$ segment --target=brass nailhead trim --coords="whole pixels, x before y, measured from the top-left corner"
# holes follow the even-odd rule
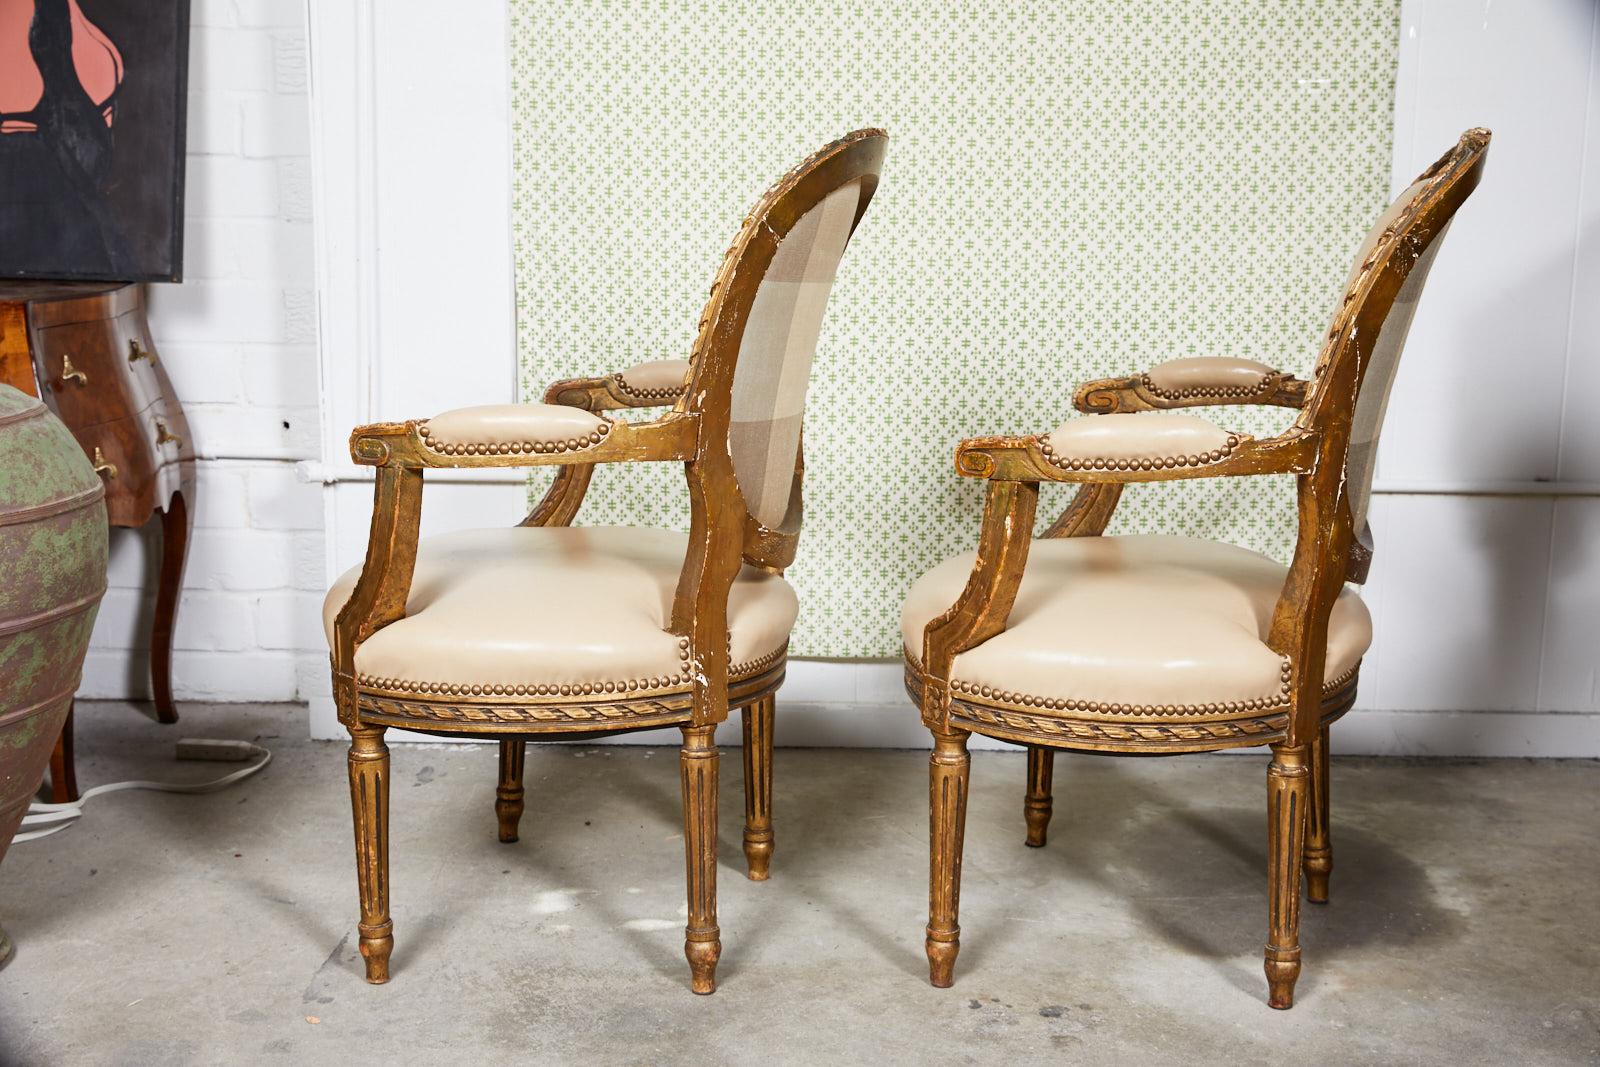
[[[613,425],[612,420],[601,415],[602,425],[587,435],[558,441],[495,443],[445,443],[433,437],[428,423],[422,423],[416,429],[427,449],[446,455],[512,455],[526,453],[554,453],[583,450],[598,444],[609,434]]]
[[[1169,400],[1192,399],[1205,397],[1228,398],[1240,398],[1254,396],[1266,391],[1277,372],[1267,372],[1255,386],[1200,386],[1177,390],[1166,390],[1154,385],[1148,373],[1141,375],[1141,383],[1146,391],[1157,397]]]
[[[1152,470],[1204,465],[1222,460],[1233,453],[1241,441],[1240,435],[1229,432],[1225,447],[1193,455],[1137,459],[1119,458],[1069,458],[1056,456],[1047,434],[1034,438],[1038,448],[1050,465],[1067,470]]]
[[[1045,697],[999,689],[989,686],[952,679],[950,686],[952,692],[1010,705],[1020,709],[1035,708],[1053,711],[1081,712],[1099,714],[1150,715],[1193,715],[1234,713],[1285,709],[1289,700],[1292,668],[1288,657],[1283,657],[1280,669],[1280,690],[1275,694],[1248,700],[1184,705],[1150,705],[1098,702]],[[1346,683],[1358,668],[1359,664],[1330,681],[1323,684],[1323,693],[1332,692]],[[916,674],[922,675],[921,664],[906,650],[905,659]]]
[[[671,387],[649,388],[638,388],[630,385],[625,379],[621,372],[614,372],[612,378],[618,391],[636,399],[674,399],[683,393],[688,386],[685,384]]]
[[[452,683],[358,676],[357,683],[360,687],[419,695],[457,697],[504,697],[508,696],[561,697],[640,693],[676,688],[692,683],[693,673],[689,665],[689,641],[685,638],[679,641],[679,658],[685,665],[675,674],[619,681],[572,683],[521,684],[517,685]],[[739,680],[762,673],[781,659],[787,652],[786,644],[772,652],[747,662],[730,666],[730,680]]]
[[[593,724],[599,722],[655,722],[685,715],[687,711],[672,709],[655,700],[635,700],[622,704],[525,706],[482,704],[453,705],[424,701],[412,701],[364,694],[361,699],[364,711],[404,718],[450,723],[507,724]]]

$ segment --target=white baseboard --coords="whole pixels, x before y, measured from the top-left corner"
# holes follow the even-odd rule
[[[1333,753],[1353,755],[1460,757],[1600,758],[1600,712],[1381,711],[1356,708],[1331,729]]]

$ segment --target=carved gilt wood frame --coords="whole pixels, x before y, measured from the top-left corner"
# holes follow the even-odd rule
[[[1050,806],[1051,757],[1056,748],[1123,754],[1159,754],[1269,744],[1269,934],[1265,963],[1272,1007],[1289,1008],[1299,970],[1299,874],[1303,858],[1310,899],[1325,902],[1332,861],[1328,833],[1328,726],[1354,704],[1358,667],[1324,685],[1329,615],[1346,581],[1364,582],[1371,556],[1370,530],[1354,531],[1346,465],[1356,404],[1376,345],[1404,281],[1478,183],[1490,136],[1474,128],[1412,184],[1409,198],[1358,264],[1329,329],[1310,381],[1272,371],[1254,388],[1223,386],[1174,392],[1156,389],[1147,374],[1086,383],[1074,403],[1085,414],[1149,411],[1207,405],[1271,404],[1300,410],[1289,429],[1265,440],[1234,433],[1212,453],[1157,460],[1060,460],[1044,436],[970,438],[956,447],[957,473],[989,480],[974,567],[956,603],[925,626],[922,650],[906,649],[906,686],[934,737],[930,768],[930,906],[926,945],[933,985],[950,985],[959,944],[958,909],[970,732],[1029,746],[1028,844],[1043,845]],[[1031,542],[1040,482],[1077,482],[1082,488],[1044,537],[1096,536],[1105,532],[1126,483],[1289,473],[1297,478],[1298,536],[1265,643],[1284,660],[1281,698],[1186,707],[1093,705],[960,687],[951,681],[955,657],[1004,631],[1021,583]]]
[[[734,474],[729,438],[735,366],[756,293],[781,242],[803,216],[836,189],[858,182],[861,194],[850,227],[852,235],[875,193],[887,141],[884,131],[867,128],[831,143],[801,162],[765,193],[745,219],[714,280],[681,388],[634,388],[622,374],[557,382],[546,402],[588,409],[603,420],[584,437],[514,444],[440,443],[423,420],[358,426],[349,441],[354,462],[375,468],[375,496],[367,556],[354,590],[334,620],[331,662],[337,713],[352,735],[349,764],[361,906],[360,945],[369,983],[387,982],[394,937],[388,895],[389,754],[382,737],[388,727],[501,738],[496,810],[501,841],[515,841],[523,804],[522,776],[526,741],[676,726],[684,733],[680,755],[688,900],[685,949],[695,993],[712,993],[721,946],[716,914],[716,818],[719,758],[713,731],[735,705],[744,708],[746,800],[744,847],[752,880],[765,880],[773,846],[770,806],[773,694],[785,675],[786,647],[746,664],[730,664],[728,596],[744,563],[779,573],[793,561],[800,530],[803,463],[797,455],[786,517],[775,530],[757,523]],[[404,617],[417,559],[424,472],[431,468],[558,466],[557,479],[521,526],[568,526],[577,514],[596,463],[683,462],[691,506],[691,528],[667,628],[678,637],[687,685],[640,682],[542,686],[436,685],[361,677],[355,667],[357,650],[372,634]],[[670,403],[672,409],[645,422],[614,419],[602,413]]]

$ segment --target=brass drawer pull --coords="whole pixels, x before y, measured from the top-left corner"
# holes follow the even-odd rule
[[[154,442],[158,445],[172,443],[181,449],[184,443],[182,436],[170,433],[169,428],[163,420],[157,419],[155,423],[157,434]]]
[[[130,364],[135,363],[142,359],[148,360],[153,364],[155,360],[154,353],[144,347],[136,337],[129,340],[129,354],[128,359]]]
[[[118,478],[118,468],[106,460],[101,447],[95,446],[93,460],[93,469],[99,475],[109,481]]]
[[[62,361],[61,379],[63,383],[70,381],[75,381],[79,387],[87,386],[89,377],[83,372],[76,369],[73,365],[69,354],[64,354]]]

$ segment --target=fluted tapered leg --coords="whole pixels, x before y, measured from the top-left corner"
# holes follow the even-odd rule
[[[502,740],[499,744],[499,771],[495,805],[498,827],[499,840],[507,844],[518,841],[518,826],[524,810],[524,787],[523,782],[526,744],[525,740]]]
[[[1025,844],[1032,847],[1044,847],[1047,839],[1047,829],[1053,810],[1052,789],[1054,750],[1048,747],[1029,745],[1027,751],[1028,780],[1024,806],[1024,814],[1027,831]]]
[[[684,813],[688,908],[685,951],[691,970],[693,992],[706,995],[715,991],[715,971],[721,949],[716,907],[717,823],[719,756],[712,726],[684,726],[680,760]]]
[[[743,747],[745,818],[743,845],[748,867],[748,877],[752,880],[765,880],[769,877],[770,863],[775,846],[771,812],[774,716],[774,697],[768,696],[743,709]]]
[[[1265,951],[1264,967],[1269,984],[1269,1006],[1285,1010],[1293,1005],[1294,986],[1301,970],[1301,951],[1299,941],[1300,893],[1299,885],[1310,780],[1307,746],[1274,745],[1268,778],[1269,892],[1269,936]]]
[[[388,817],[390,765],[389,753],[384,741],[385,728],[364,725],[351,728],[352,742],[348,758],[361,912],[359,949],[366,962],[366,975],[368,983],[383,984],[389,980],[389,962],[393,946],[393,926],[389,912],[388,859]]]
[[[953,981],[953,969],[959,949],[958,913],[964,826],[971,756],[967,752],[968,731],[953,730],[947,733],[934,732],[934,746],[930,759],[930,870],[929,911],[925,947],[929,962],[931,984],[937,987],[949,987]]]
[[[1330,816],[1329,727],[1322,726],[1311,744],[1310,759],[1310,796],[1307,814],[1307,826],[1304,860],[1307,899],[1316,903],[1326,903],[1329,896],[1329,881],[1333,864],[1332,856]]]

